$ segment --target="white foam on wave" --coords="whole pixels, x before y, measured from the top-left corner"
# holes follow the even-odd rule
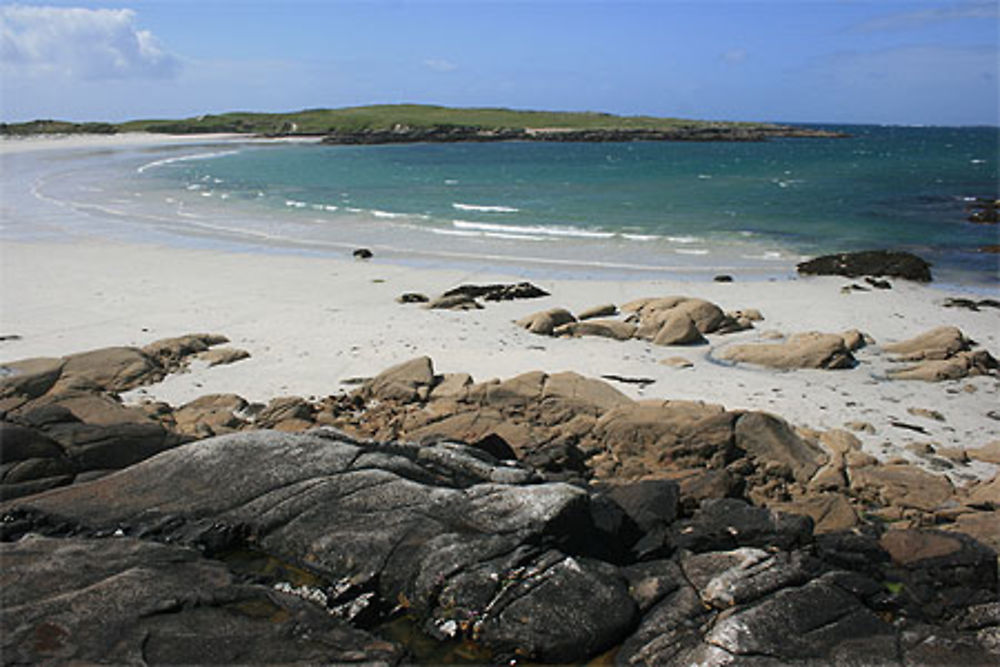
[[[558,237],[588,238],[603,239],[611,238],[616,235],[612,232],[604,232],[584,230],[571,227],[559,227],[532,225],[523,226],[486,223],[458,220],[453,220],[453,226],[460,229],[476,230],[489,233],[545,235],[545,236]]]
[[[624,233],[620,235],[623,238],[632,241],[638,241],[643,242],[654,241],[660,238],[659,236],[655,235],[642,234],[628,233]]]
[[[666,240],[673,243],[684,244],[690,244],[700,242],[701,240],[700,238],[692,236],[667,236]]]
[[[143,165],[136,169],[136,173],[143,173],[149,169],[179,162],[208,159],[238,154],[241,151],[235,150],[229,150],[225,151],[220,151],[187,155],[156,160]]]
[[[708,255],[710,250],[704,249],[682,249],[678,248],[673,251],[678,254],[695,255]]]
[[[285,201],[285,206],[292,208],[304,208],[309,205],[305,202],[289,199]]]
[[[394,219],[410,217],[404,213],[391,212],[374,209],[369,212],[376,218]]]
[[[528,234],[520,234],[497,232],[482,232],[482,236],[492,238],[534,241],[543,241],[547,239],[544,237]]]
[[[513,207],[498,205],[478,205],[458,203],[452,203],[452,207],[458,210],[497,213],[515,213],[520,211],[520,209]]]

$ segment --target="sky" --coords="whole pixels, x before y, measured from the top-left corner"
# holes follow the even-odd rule
[[[337,0],[123,0],[119,2],[50,2],[0,2],[0,119],[9,122],[46,118],[80,121],[186,117],[229,111],[286,111],[380,103],[411,103],[587,111],[706,119],[792,122],[951,125],[999,124],[998,5],[996,0],[934,2],[829,0],[667,0],[639,2],[544,0],[525,2],[467,0],[342,2]]]

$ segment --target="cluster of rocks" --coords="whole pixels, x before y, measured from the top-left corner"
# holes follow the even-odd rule
[[[893,355],[892,361],[903,364],[901,368],[889,371],[888,375],[890,379],[936,381],[957,379],[972,375],[982,375],[995,374],[1000,365],[987,350],[972,350],[974,343],[955,327],[945,326],[933,329],[908,340],[882,346],[883,350]]]
[[[289,396],[255,408],[237,396],[209,396],[176,409],[158,402],[129,408],[115,394],[177,369],[220,337],[187,336],[142,348],[115,348],[66,357],[47,370],[38,361],[7,364],[0,385],[3,414],[0,555],[4,563],[0,640],[6,661],[215,662],[445,662],[453,660],[583,662],[611,650],[617,664],[805,664],[825,659],[857,664],[990,663],[1000,655],[1000,602],[996,599],[1000,479],[957,489],[945,478],[902,463],[879,464],[850,432],[796,430],[777,416],[685,401],[633,401],[606,383],[571,373],[534,373],[476,384],[467,374],[437,374],[426,356],[384,371],[351,393],[312,402]],[[78,465],[83,432],[124,423],[144,423],[142,437],[107,435],[102,451],[117,463],[26,487],[6,478],[22,461],[61,457]],[[75,421],[46,421],[41,415],[70,411]],[[28,441],[39,455],[14,461]]]
[[[482,299],[488,302],[492,302],[539,298],[549,296],[549,293],[528,282],[512,284],[462,285],[446,291],[437,297],[432,299],[421,293],[405,293],[397,297],[396,301],[401,304],[422,303],[429,309],[464,310],[476,310],[484,308],[478,299]]]
[[[932,329],[911,339],[881,346],[881,352],[889,354],[888,361],[898,367],[890,368],[886,375],[889,379],[900,380],[945,381],[971,376],[995,374],[1000,365],[987,350],[973,350],[974,343],[956,327],[944,326]],[[855,367],[860,362],[852,353],[876,342],[869,336],[855,329],[838,334],[809,332],[792,335],[782,342],[737,344],[725,347],[715,353],[715,357],[725,361],[748,363],[778,369],[812,368],[817,369],[842,369]]]
[[[621,319],[610,319],[619,313],[619,308],[611,303],[588,308],[575,316],[565,308],[555,308],[531,314],[517,321],[518,326],[540,335],[573,337],[598,336],[621,340],[633,338],[650,341],[658,345],[688,345],[706,342],[704,335],[729,333],[753,328],[752,322],[764,319],[758,310],[752,309],[727,313],[715,304],[703,299],[680,296],[635,299],[621,306],[620,312],[628,315]]]
[[[988,663],[1000,649],[1000,606],[996,599],[996,553],[966,537],[919,530],[814,535],[811,520],[726,499],[706,501],[691,513],[683,511],[676,482],[657,481],[598,488],[540,481],[529,468],[462,444],[411,445],[357,440],[332,429],[304,434],[264,431],[211,438],[163,453],[118,474],[1,504],[5,594],[0,627],[5,659],[22,662],[59,661],[228,663],[252,661],[397,663],[433,659],[418,647],[393,641],[387,628],[402,622],[449,647],[474,644],[482,661],[582,662],[615,648],[616,664],[728,664],[734,661],[798,664],[831,659],[857,664]]]
[[[211,365],[234,362],[249,355],[242,350],[217,346],[228,341],[219,335],[195,334],[155,342],[142,348],[111,347],[58,358],[37,358],[4,364],[0,369],[0,428],[0,497],[13,497],[99,476],[190,440],[199,433],[165,424],[161,419],[168,405],[124,406],[117,393],[162,380],[168,373],[180,371],[195,358]]]

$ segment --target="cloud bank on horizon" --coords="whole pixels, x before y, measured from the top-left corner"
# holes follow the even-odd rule
[[[0,120],[13,121],[46,118],[113,121],[144,117],[177,117],[232,110],[276,111],[373,103],[420,102],[465,106],[598,110],[615,113],[748,120],[922,124],[998,124],[998,5],[993,0],[861,3],[818,0],[670,0],[632,4],[551,0],[525,4],[498,1],[481,3],[381,2],[324,3],[307,0],[267,3],[244,0],[147,0],[130,7],[108,7],[109,2],[49,2],[0,5]]]

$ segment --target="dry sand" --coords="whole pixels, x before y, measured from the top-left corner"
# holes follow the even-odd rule
[[[875,433],[858,433],[866,450],[884,460],[899,456],[920,461],[906,446],[925,442],[940,447],[978,448],[1000,438],[1000,422],[986,414],[1000,409],[1000,383],[994,376],[939,383],[885,381],[883,375],[887,364],[877,345],[905,339],[938,325],[955,325],[995,356],[1000,355],[1000,310],[974,312],[942,307],[945,298],[962,294],[898,280],[893,289],[841,294],[841,287],[852,281],[833,277],[730,283],[664,281],[532,280],[553,295],[537,300],[491,303],[476,311],[434,311],[394,302],[403,292],[421,292],[431,296],[462,283],[517,282],[517,273],[469,272],[446,267],[418,268],[392,263],[290,254],[224,252],[75,239],[68,242],[3,242],[0,250],[0,335],[21,337],[0,342],[0,362],[36,356],[56,356],[110,345],[141,345],[157,339],[194,332],[221,333],[252,357],[229,366],[201,367],[125,396],[130,401],[153,398],[179,404],[208,393],[235,393],[260,402],[279,395],[324,396],[348,389],[343,380],[373,375],[391,365],[421,355],[431,356],[438,372],[466,371],[478,381],[536,370],[551,372],[570,370],[595,377],[607,374],[656,380],[647,386],[613,383],[632,397],[704,400],[733,409],[761,409],[781,415],[796,425],[828,430],[856,421],[871,423]],[[589,306],[676,294],[709,299],[727,310],[757,308],[766,318],[754,330],[710,338],[707,346],[661,347],[637,340],[621,342],[598,338],[560,339],[532,335],[512,323],[528,313],[559,306],[578,311]],[[857,353],[860,364],[854,369],[777,371],[721,364],[711,359],[722,345],[758,340],[762,332],[839,332],[855,327],[878,343]],[[950,471],[955,478],[992,475],[995,465],[977,463]],[[693,361],[691,368],[672,368],[658,362],[678,355]],[[944,422],[911,414],[909,408],[938,410]],[[925,427],[927,435],[890,425],[893,420]],[[61,145],[58,140],[33,140],[32,150]],[[112,141],[153,141],[134,137]],[[17,150],[5,141],[1,150]],[[70,137],[63,142],[93,141]]]

